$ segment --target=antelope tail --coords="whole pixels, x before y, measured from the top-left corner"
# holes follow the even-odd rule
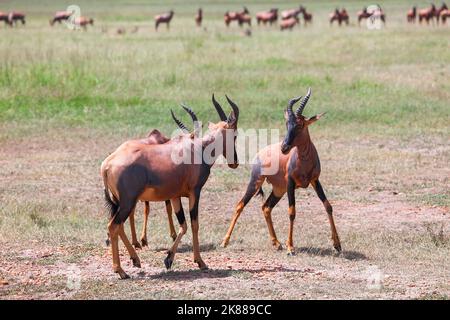
[[[104,183],[104,188],[105,206],[108,211],[109,211],[110,217],[110,218],[114,218],[116,215],[119,208],[119,205],[117,200],[114,196],[114,195],[111,197],[108,186],[107,185],[107,171],[103,170],[102,174]]]

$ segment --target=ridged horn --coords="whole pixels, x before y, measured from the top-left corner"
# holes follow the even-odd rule
[[[301,102],[300,105],[296,111],[296,116],[298,116],[302,115],[304,109],[311,95],[311,88],[309,88],[307,93],[306,95]]]
[[[173,111],[171,110],[170,109],[171,113],[173,119],[180,129],[186,133],[189,133],[189,129],[179,120],[176,117]]]
[[[220,105],[215,99],[215,97],[213,93],[212,95],[212,101],[214,106],[216,110],[219,115],[221,121],[226,121],[227,119],[227,117],[225,113]]]

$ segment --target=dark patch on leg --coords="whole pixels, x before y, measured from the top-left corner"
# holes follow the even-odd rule
[[[178,221],[180,225],[183,225],[185,221],[185,216],[183,208],[181,207],[179,212],[176,213],[176,216]]]

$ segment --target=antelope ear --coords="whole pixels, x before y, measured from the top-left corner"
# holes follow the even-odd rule
[[[321,118],[322,116],[326,114],[326,112],[325,112],[318,114],[311,117],[307,119],[305,119],[307,125],[309,125],[315,122]]]

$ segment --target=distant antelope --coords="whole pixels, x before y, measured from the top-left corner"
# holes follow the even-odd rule
[[[182,134],[163,144],[146,145],[141,143],[131,142],[126,142],[104,160],[101,166],[101,173],[104,184],[105,199],[110,211],[111,219],[108,226],[113,258],[113,270],[123,279],[130,277],[121,269],[118,245],[118,236],[123,241],[135,266],[140,268],[140,261],[135,250],[129,241],[124,231],[123,224],[129,216],[138,201],[163,201],[170,199],[180,225],[179,233],[164,262],[167,269],[171,268],[175,257],[175,253],[181,240],[187,229],[184,212],[181,204],[180,197],[188,197],[192,231],[194,262],[203,270],[208,268],[200,256],[198,233],[199,229],[198,216],[199,202],[201,191],[208,178],[212,167],[217,157],[221,154],[226,158],[229,167],[236,168],[238,164],[235,142],[239,112],[238,106],[227,97],[228,102],[233,110],[227,118],[218,103],[213,99],[214,105],[220,117],[221,121],[217,123],[209,123],[209,132],[200,138],[196,133],[199,129],[199,123],[194,123],[194,134]],[[189,163],[173,161],[173,155],[185,151],[191,159],[197,158],[195,151],[200,151],[202,155],[199,162]],[[209,158],[204,155],[210,149]],[[221,153],[213,151],[221,149]],[[230,151],[234,156],[229,157]]]
[[[416,6],[413,6],[407,13],[406,18],[407,16],[407,22],[410,23],[415,23],[417,15],[417,10]]]
[[[445,24],[446,24],[447,17],[448,18],[450,18],[450,11],[448,8],[447,10],[443,10],[440,15],[440,19],[442,19],[442,23]]]
[[[272,245],[278,250],[283,249],[276,236],[271,217],[272,210],[282,197],[287,192],[289,205],[288,211],[290,223],[287,244],[288,255],[294,254],[293,234],[294,222],[296,216],[295,201],[295,188],[306,188],[311,184],[325,208],[328,215],[334,248],[340,253],[341,246],[332,215],[332,207],[326,197],[319,179],[321,168],[318,154],[315,147],[310,138],[308,127],[324,114],[320,114],[307,118],[302,115],[311,93],[309,89],[307,94],[294,114],[292,109],[295,103],[299,102],[301,97],[290,100],[285,113],[287,132],[283,141],[276,144],[270,145],[258,152],[255,163],[252,169],[251,178],[244,196],[237,204],[230,226],[223,241],[221,246],[227,246],[236,223],[244,208],[255,194],[262,194],[262,185],[266,179],[272,186],[272,191],[261,208],[267,224]],[[278,170],[275,174],[264,174],[264,168],[269,168],[275,163],[279,163]]]
[[[19,12],[13,11],[8,14],[8,23],[10,26],[17,25],[17,21],[21,21],[23,26],[24,24],[25,26],[25,14],[21,12]]]
[[[287,10],[281,12],[281,16],[282,20],[285,20],[293,18],[298,18],[298,16],[302,10],[302,6],[298,7],[300,8]]]
[[[441,16],[441,13],[446,11],[447,9],[448,11],[448,8],[446,4],[444,3],[442,3],[441,7],[438,9],[436,9],[435,14],[436,19],[438,24],[439,24]]]
[[[267,23],[269,23],[271,25],[278,20],[278,10],[277,8],[273,8],[268,11],[260,12],[259,11],[256,15],[257,24],[260,25],[261,21],[264,25]]]
[[[89,18],[82,16],[78,17],[77,16],[74,20],[74,24],[82,28],[86,31],[87,29],[87,25],[89,25],[89,23],[92,27],[94,23],[94,20],[91,18]]]
[[[161,23],[165,23],[168,30],[170,27],[170,23],[174,15],[174,11],[172,10],[171,10],[167,13],[161,14],[154,17],[155,21],[155,30],[158,30],[158,28]]]
[[[9,23],[8,17],[8,13],[2,12],[0,10],[0,21],[4,21],[5,25],[8,25]]]
[[[305,26],[309,23],[312,23],[312,18],[313,20],[312,14],[307,12],[305,7],[301,6],[300,7],[300,12],[302,13],[303,17],[304,24]]]
[[[418,10],[418,13],[419,23],[421,23],[425,20],[428,25],[430,21],[433,21],[433,19],[436,13],[436,8],[434,4],[430,4],[432,5],[428,8]]]
[[[376,4],[376,8],[375,12],[371,11],[368,11],[368,8],[366,7],[363,8],[363,10],[358,12],[357,15],[358,21],[358,25],[360,25],[360,24],[363,19],[367,19],[373,16],[379,19],[385,24],[386,22],[386,17],[384,12],[380,6]]]
[[[72,12],[64,11],[58,11],[60,12],[56,12],[54,16],[50,21],[50,25],[53,26],[57,21],[60,25],[62,21],[66,21],[70,18],[73,13]]]
[[[202,23],[203,15],[202,8],[199,8],[197,14],[195,18],[196,25],[199,27],[200,27]]]
[[[227,27],[229,26],[232,21],[237,21],[239,25],[240,26],[241,26],[245,23],[251,25],[251,18],[249,14],[249,10],[245,7],[242,8],[244,9],[240,12],[227,11],[224,16],[224,21]]]
[[[344,22],[345,22],[347,26],[349,23],[349,16],[345,8],[343,8],[340,12],[338,8],[336,8],[334,12],[330,13],[329,18],[330,25],[332,25],[334,21],[337,21],[340,27],[343,21]]]
[[[280,25],[280,30],[282,31],[288,29],[292,31],[293,27],[300,22],[298,18],[288,18],[290,19],[285,19],[281,21],[279,25]]]

